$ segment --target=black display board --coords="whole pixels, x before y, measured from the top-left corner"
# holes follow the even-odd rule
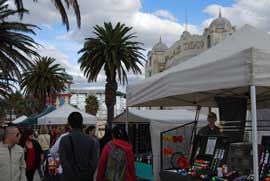
[[[223,134],[229,138],[231,143],[236,142],[242,142],[243,140],[245,129],[246,118],[247,106],[247,100],[246,98],[232,97],[215,97],[216,101],[218,105],[219,110],[219,114],[220,120],[225,122],[225,127],[223,131]]]
[[[204,171],[210,173],[216,174],[217,168],[218,167],[220,167],[225,163],[227,154],[228,146],[228,141],[226,137],[222,136],[196,136],[193,143],[193,147],[190,162],[191,160],[191,165],[194,170],[200,171]]]

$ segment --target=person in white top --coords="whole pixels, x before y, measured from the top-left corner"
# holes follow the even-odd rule
[[[50,151],[51,155],[52,158],[56,160],[59,160],[59,148],[60,142],[62,138],[63,137],[69,134],[71,130],[70,126],[66,125],[65,128],[65,133],[64,133],[56,140],[55,144],[51,147]],[[58,172],[60,174],[62,174],[62,168],[60,164]]]
[[[3,142],[0,142],[0,180],[3,181],[26,181],[27,179],[25,174],[26,170],[26,165],[24,157],[24,151],[22,147],[18,145],[20,138],[21,138],[21,134],[18,128],[14,126],[8,126],[5,131],[4,136]]]

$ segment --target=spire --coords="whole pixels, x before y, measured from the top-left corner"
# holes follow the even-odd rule
[[[187,15],[187,8],[185,8],[185,31],[187,31],[187,26],[188,22]]]
[[[219,8],[219,18],[221,18],[222,17],[221,12],[221,8]]]
[[[163,42],[162,41],[161,36],[160,34],[160,38],[159,43]]]

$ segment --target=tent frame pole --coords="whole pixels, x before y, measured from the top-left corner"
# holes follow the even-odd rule
[[[251,104],[252,122],[252,136],[253,160],[253,167],[254,177],[254,181],[259,181],[258,158],[258,150],[257,129],[257,123],[256,106],[256,89],[255,85],[251,85],[250,87],[251,97]]]
[[[126,110],[126,114],[125,127],[127,133],[128,135],[128,111],[129,113],[128,108],[127,106]]]

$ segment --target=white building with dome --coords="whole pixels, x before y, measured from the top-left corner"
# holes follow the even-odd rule
[[[157,44],[153,47],[151,51],[148,52],[148,60],[145,67],[145,77],[150,77],[153,75],[163,71],[175,65],[183,62],[197,55],[214,46],[223,40],[228,36],[235,32],[235,26],[232,26],[229,20],[223,17],[222,16],[219,10],[219,16],[214,20],[210,23],[209,27],[205,28],[203,35],[191,35],[188,31],[184,31],[180,37],[180,39],[175,42],[172,46],[168,48],[167,45],[162,42],[161,37]]]

